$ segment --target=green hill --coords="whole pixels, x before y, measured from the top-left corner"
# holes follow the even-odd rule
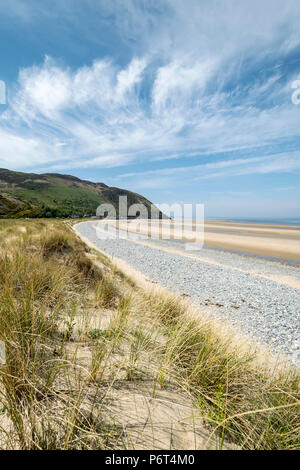
[[[96,210],[99,205],[103,203],[110,203],[114,205],[118,215],[118,196],[127,196],[128,206],[138,203],[143,204],[150,210],[151,202],[142,196],[138,194],[125,190],[108,186],[102,183],[94,183],[89,181],[85,181],[70,175],[52,174],[39,174],[17,172],[4,169],[0,169],[0,218],[39,217],[49,217],[92,216],[96,214]]]

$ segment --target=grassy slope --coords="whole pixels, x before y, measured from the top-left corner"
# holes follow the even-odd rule
[[[174,449],[192,447],[228,448],[233,444],[245,449],[299,449],[300,402],[299,373],[295,370],[279,371],[257,366],[254,355],[243,353],[233,343],[232,339],[217,329],[215,324],[201,318],[201,312],[197,312],[197,322],[191,318],[186,305],[178,298],[161,292],[155,288],[151,291],[138,288],[133,281],[111,264],[108,258],[87,248],[63,221],[0,221],[0,339],[6,343],[7,365],[0,370],[0,447],[14,449],[84,449],[147,448]]]
[[[16,172],[0,169],[0,198],[2,195],[2,205],[0,199],[0,215],[6,216],[39,215],[45,216],[47,213],[54,216],[83,215],[94,215],[98,206],[102,203],[111,203],[117,207],[117,202],[118,195],[127,195],[129,204],[138,203],[143,203],[150,207],[150,202],[138,194],[116,188],[111,188],[101,183],[97,184],[66,175],[47,174],[39,175]],[[10,194],[18,200],[8,202],[7,198]]]

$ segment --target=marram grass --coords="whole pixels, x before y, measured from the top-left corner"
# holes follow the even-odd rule
[[[186,304],[176,297],[154,289],[147,291],[140,288],[106,258],[91,251],[77,237],[66,222],[24,220],[20,221],[0,221],[0,339],[6,346],[6,366],[0,367],[0,449],[122,449],[135,448],[142,444],[133,444],[132,429],[136,423],[127,423],[126,413],[113,398],[125,392],[131,397],[145,393],[145,402],[140,411],[150,413],[142,429],[154,428],[144,438],[142,448],[153,448],[152,436],[159,432],[149,404],[164,393],[164,400],[172,402],[175,392],[185,403],[192,403],[191,410],[203,424],[208,442],[217,442],[219,448],[260,449],[300,449],[300,408],[299,371],[295,368],[281,370],[257,364],[255,352],[242,352],[238,342],[223,332],[211,321],[198,316],[191,317]],[[174,448],[174,430],[170,429],[169,440],[160,445],[164,448]],[[129,398],[128,408],[134,407],[133,399]],[[139,437],[144,433],[138,430]]]

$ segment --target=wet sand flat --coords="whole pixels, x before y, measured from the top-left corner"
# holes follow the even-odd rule
[[[258,224],[248,224],[223,221],[205,221],[204,228],[204,245],[225,249],[240,251],[247,253],[281,258],[295,260],[300,260],[300,226],[289,226]],[[159,237],[163,232],[166,239],[169,233],[170,239],[177,240],[192,241],[196,239],[200,240],[203,229],[203,225],[191,222],[184,225],[184,231],[179,221],[151,221],[151,227],[147,220],[132,221],[123,220],[121,221],[109,221],[108,223],[128,232],[133,232],[154,237]]]

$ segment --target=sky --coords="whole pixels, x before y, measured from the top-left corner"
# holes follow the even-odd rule
[[[205,205],[205,215],[209,217],[300,217],[300,0],[145,0],[0,0],[0,80],[6,85],[6,104],[0,104],[0,167],[20,171],[42,173],[51,172],[68,174],[141,193],[155,203],[200,203]]]

